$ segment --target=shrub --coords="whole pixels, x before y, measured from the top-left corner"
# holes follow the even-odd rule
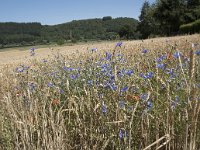
[[[77,41],[74,37],[71,41],[73,43],[77,43]]]
[[[66,42],[62,39],[59,39],[57,42],[57,45],[62,45]]]
[[[198,20],[197,20],[193,22],[186,24],[181,25],[179,29],[181,33],[191,33],[189,34],[200,32],[200,19]]]
[[[196,20],[193,25],[194,31],[199,32],[200,32],[200,19],[198,20]]]

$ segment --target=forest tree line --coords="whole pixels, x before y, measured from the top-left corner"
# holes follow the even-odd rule
[[[52,43],[63,44],[66,42],[87,41],[90,40],[113,40],[122,38],[133,39],[139,39],[139,34],[137,31],[138,22],[136,19],[128,18],[117,18],[113,19],[112,17],[108,16],[100,19],[96,19],[76,20],[70,22],[57,25],[42,25],[39,23],[13,23],[15,22],[0,23],[0,47],[23,46],[25,45],[44,44]]]

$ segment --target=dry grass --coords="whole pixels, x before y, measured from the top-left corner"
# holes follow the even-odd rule
[[[41,60],[42,58],[46,58],[58,52],[63,55],[72,56],[70,55],[75,55],[81,53],[86,53],[94,47],[99,49],[99,51],[104,51],[111,50],[114,48],[115,42],[105,42],[103,43],[95,43],[83,44],[68,46],[57,46],[42,48],[37,49],[37,45],[36,48],[37,54],[33,59],[37,59]],[[132,41],[128,41],[124,42],[125,47],[124,51],[128,51],[132,53],[136,52],[141,49],[141,45],[143,47],[147,47],[150,49],[155,49],[159,50],[164,48],[166,43],[166,40],[170,40],[169,42],[177,43],[178,44],[183,43],[180,45],[184,46],[183,42],[184,43],[194,43],[199,41],[200,35],[196,34],[197,35],[185,36],[170,37],[164,38],[159,38],[143,40]],[[20,48],[11,48],[7,51],[0,52],[0,68],[4,65],[29,62],[32,58],[30,58],[29,50],[23,50]]]

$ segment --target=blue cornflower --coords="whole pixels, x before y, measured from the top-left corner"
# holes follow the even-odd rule
[[[53,87],[55,85],[51,82],[49,82],[47,86],[49,87]]]
[[[119,131],[119,138],[122,139],[126,137],[128,137],[128,132],[121,129]]]
[[[21,72],[20,73],[24,71],[24,68],[21,68],[17,67],[16,70],[17,72]]]
[[[112,71],[112,69],[109,64],[103,64],[101,67],[101,72],[105,73],[108,72],[106,73],[111,73]]]
[[[171,107],[174,109],[176,107],[180,100],[179,96],[176,95],[175,97],[175,101],[172,102]]]
[[[31,67],[28,66],[23,66],[23,70],[27,70]]]
[[[176,95],[175,97],[175,101],[178,103],[180,101],[180,97]]]
[[[155,60],[159,63],[163,61],[163,60],[167,58],[167,56],[165,55],[161,55],[160,57]]]
[[[94,85],[93,84],[93,81],[91,80],[90,80],[86,83],[90,86]]]
[[[117,73],[119,77],[123,77],[125,75],[126,71],[124,68],[122,70],[117,72]]]
[[[145,79],[149,79],[153,77],[154,73],[152,72],[149,72],[145,75],[142,73],[139,75]]]
[[[35,55],[35,48],[31,48],[30,51],[30,55],[33,56]]]
[[[179,52],[175,52],[173,55],[174,58],[179,58],[181,55],[181,53]]]
[[[169,74],[170,75],[170,79],[177,77],[176,76],[175,71],[174,73],[174,68],[170,68],[172,69],[166,69],[166,74]]]
[[[127,71],[123,68],[121,71],[122,74],[125,74],[126,72]]]
[[[105,113],[107,112],[107,107],[104,103],[102,106],[102,112]]]
[[[103,69],[107,68],[105,69],[109,68],[109,64],[103,64],[102,63],[101,68]]]
[[[121,87],[121,92],[126,92],[128,89],[128,87],[126,86],[122,88]]]
[[[42,62],[47,63],[45,62],[49,62],[45,59],[42,59]]]
[[[153,106],[152,102],[149,100],[147,103],[147,109],[150,110]]]
[[[124,55],[122,54],[116,54],[116,57],[118,61],[122,60]]]
[[[121,128],[119,131],[119,138],[122,139],[123,137],[123,132]]]
[[[160,63],[161,61],[162,63],[162,59],[161,58],[157,58],[156,61]]]
[[[175,101],[178,102],[180,101],[180,97],[179,96],[175,96]]]
[[[198,50],[194,53],[198,56],[200,56],[200,50]]]
[[[134,72],[134,71],[130,69],[131,70],[127,70],[126,73],[126,75],[131,76]]]
[[[122,42],[118,42],[116,45],[116,47],[121,47],[123,43]]]
[[[108,68],[109,66],[109,64],[103,64],[102,63],[101,68]]]
[[[148,50],[147,49],[143,49],[142,52],[144,54],[148,53]]]
[[[73,71],[75,69],[73,68],[72,68],[64,66],[63,69],[66,71]]]
[[[33,52],[35,51],[35,48],[34,47],[29,50]]]
[[[113,82],[111,85],[110,83],[110,88],[114,91],[118,90],[117,89],[117,84],[116,86]]]
[[[107,66],[103,65],[101,67],[101,72],[105,72],[104,73],[108,71],[108,70]]]
[[[106,73],[108,69],[105,67],[106,68],[102,68],[101,71],[101,72]]]
[[[30,91],[33,92],[31,91],[35,90],[36,86],[34,83],[29,83],[28,86]]]
[[[98,84],[101,86],[102,86],[107,89],[110,88],[110,84],[106,81],[105,80],[103,84]]]
[[[70,78],[74,80],[75,79],[79,76],[73,74],[69,76],[71,77]]]
[[[111,60],[112,56],[112,54],[107,52],[106,53],[106,60]]]
[[[153,72],[148,72],[147,74],[147,78],[152,78],[154,74]]]
[[[105,58],[100,58],[99,61],[101,62],[105,60]]]
[[[165,64],[161,63],[162,64],[157,64],[157,68],[162,69],[166,68],[165,67]]]
[[[31,67],[22,65],[21,66],[16,68],[16,71],[21,73],[22,72],[29,69]]]
[[[68,71],[73,71],[75,69],[73,68],[68,68]]]
[[[146,101],[148,97],[148,95],[149,94],[145,93],[141,95],[140,98],[141,99],[144,101]]]
[[[189,61],[189,58],[184,58],[184,60],[183,60],[186,65]]]
[[[115,78],[114,74],[113,76],[112,74],[110,77],[110,80],[114,80]]]
[[[174,68],[168,69],[167,67],[166,72],[166,73],[171,75],[172,74],[174,73]]]
[[[63,70],[68,71],[68,69],[65,65],[63,68]]]
[[[118,103],[119,107],[119,108],[123,109],[125,106],[125,101],[119,101],[119,105]]]
[[[98,49],[97,48],[93,48],[92,47],[91,52],[97,52]]]
[[[65,93],[63,89],[60,89],[59,92],[60,94],[64,94]]]

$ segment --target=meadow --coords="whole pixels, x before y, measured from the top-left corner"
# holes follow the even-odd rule
[[[29,50],[20,52],[12,51],[0,53],[0,57],[6,59],[6,56],[15,56],[15,60],[7,59],[0,64],[0,149],[33,150],[87,150],[91,149],[120,150],[156,150],[160,149],[181,150],[200,150],[200,34],[194,35],[164,38],[158,38],[145,40],[101,43],[99,44],[80,45],[76,47],[43,48],[42,50],[33,48]]]

